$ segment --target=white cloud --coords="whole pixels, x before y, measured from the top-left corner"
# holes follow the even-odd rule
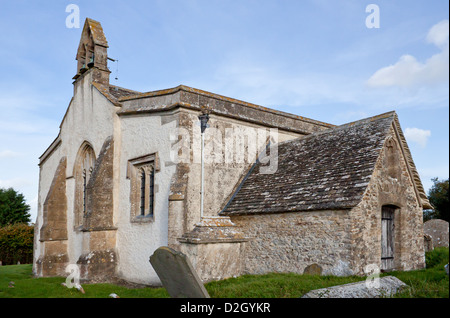
[[[20,188],[34,184],[33,183],[30,179],[22,178],[12,178],[14,179],[4,180],[0,180],[0,188],[9,188],[11,187],[17,189],[15,188]]]
[[[0,151],[0,159],[5,158],[10,158],[19,156],[20,154],[16,152],[9,150],[3,150],[5,151]]]
[[[443,20],[437,24],[432,27],[428,33],[427,38],[426,38],[428,42],[433,44],[441,48],[443,48],[447,45],[449,44],[449,20]]]
[[[392,65],[380,69],[373,74],[366,83],[371,87],[387,87],[391,86],[408,87],[415,87],[425,85],[430,85],[447,82],[449,75],[449,20],[444,20],[433,26],[428,33],[427,38],[427,42],[431,43],[437,46],[441,51],[427,59],[423,64],[413,56],[408,54],[401,56],[398,62]]]
[[[408,141],[409,142],[414,142],[418,144],[423,148],[425,148],[429,137],[431,136],[431,131],[429,130],[425,130],[417,128],[406,128],[404,132],[405,137]]]

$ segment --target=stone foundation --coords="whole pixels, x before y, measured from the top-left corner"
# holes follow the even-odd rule
[[[115,276],[115,272],[117,260],[116,252],[113,250],[104,250],[102,251],[93,251],[86,254],[81,255],[77,263],[80,268],[80,279],[83,281],[87,281],[91,283],[107,282],[112,280]]]
[[[116,276],[117,256],[115,247],[116,243],[116,230],[106,230],[104,231],[98,231],[86,232],[84,233],[88,251],[85,251],[78,259],[77,263],[80,267],[80,279],[92,283],[110,281]]]
[[[42,277],[62,276],[66,276],[65,268],[68,264],[69,260],[67,253],[67,241],[45,241],[43,245],[45,251],[42,256],[40,256],[36,262],[36,272],[37,276]]]

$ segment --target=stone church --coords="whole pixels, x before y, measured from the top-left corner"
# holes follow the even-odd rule
[[[73,82],[74,92],[60,126],[59,134],[39,158],[39,199],[35,235],[33,272],[37,277],[69,275],[65,271],[67,264],[77,264],[83,280],[97,282],[119,279],[142,284],[159,284],[159,280],[148,259],[159,246],[169,246],[186,254],[204,282],[245,274],[276,272],[302,273],[309,265],[319,265],[325,275],[364,275],[366,266],[373,263],[383,270],[412,270],[424,267],[424,240],[422,210],[430,207],[396,114],[391,112],[339,126],[279,111],[182,85],[164,90],[140,92],[111,85],[107,51],[108,43],[99,22],[86,18],[76,56],[77,67]]]

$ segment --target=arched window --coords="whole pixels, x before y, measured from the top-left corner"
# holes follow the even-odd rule
[[[154,211],[154,192],[155,194],[154,187],[155,170],[154,166],[151,166],[151,168],[149,176],[149,195],[148,193],[149,199],[149,211],[148,215],[152,217],[153,217]]]
[[[140,179],[141,184],[140,189],[140,215],[143,216],[145,215],[145,210],[146,188],[146,184],[145,180],[146,178],[145,171],[144,169],[140,169],[141,178]]]
[[[95,160],[95,154],[92,147],[89,143],[85,142],[80,148],[77,157],[74,168],[75,186],[74,213],[74,226],[77,228],[83,224],[83,218],[87,210],[87,187],[94,168]]]
[[[153,217],[154,211],[154,177],[155,171],[153,163],[149,163],[140,167],[139,170],[140,196],[140,202],[139,206],[140,216],[144,216]]]

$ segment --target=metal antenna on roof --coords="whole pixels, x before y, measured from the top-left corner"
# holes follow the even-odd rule
[[[117,82],[118,78],[118,74],[119,70],[118,65],[119,60],[117,59],[113,59],[109,57],[108,56],[108,60],[111,60],[112,62],[116,62],[116,74],[115,79]]]

